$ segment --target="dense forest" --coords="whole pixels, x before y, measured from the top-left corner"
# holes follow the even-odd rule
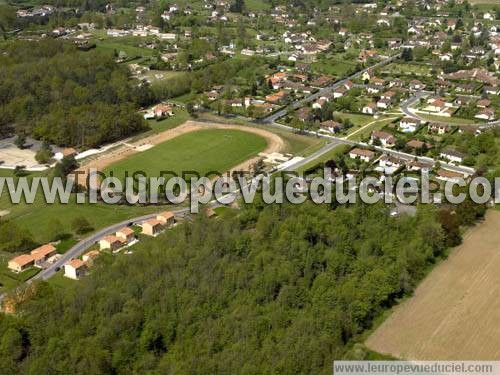
[[[95,51],[85,52],[78,51],[72,44],[49,39],[36,42],[16,41],[7,45],[0,57],[0,135],[17,134],[29,135],[59,145],[84,147],[93,147],[102,143],[119,139],[139,131],[145,127],[144,121],[137,112],[139,106],[148,103],[151,99],[148,88],[135,86],[130,79],[126,66],[121,66],[115,63],[113,56]]]
[[[172,373],[194,374],[225,373],[251,374],[260,373],[331,373],[331,360],[352,355],[352,344],[378,314],[412,289],[428,268],[445,251],[447,239],[435,207],[420,207],[416,216],[391,217],[385,206],[354,205],[333,210],[311,204],[298,206],[278,205],[260,207],[257,203],[237,214],[211,219],[199,217],[192,223],[178,226],[157,238],[143,241],[134,248],[134,254],[114,257],[102,255],[92,273],[72,287],[62,288],[43,283],[37,285],[35,297],[18,307],[18,314],[0,316],[0,373],[75,373],[79,374]]]

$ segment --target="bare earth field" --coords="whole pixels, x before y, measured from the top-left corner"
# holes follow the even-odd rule
[[[266,130],[239,125],[231,125],[191,121],[188,121],[179,126],[151,136],[141,139],[137,142],[124,144],[104,154],[100,154],[80,167],[78,171],[83,172],[79,177],[79,181],[86,181],[88,171],[92,168],[102,171],[107,167],[136,153],[144,151],[152,147],[157,144],[162,143],[178,136],[191,132],[204,129],[232,129],[244,131],[259,135],[266,139],[267,143],[267,148],[262,152],[269,153],[278,152],[282,150],[284,146],[283,140],[277,135]],[[260,158],[257,156],[231,168],[234,170],[247,170]]]
[[[391,315],[366,341],[367,347],[380,353],[390,354],[399,358],[414,360],[500,360],[500,212],[496,210],[488,210],[485,222],[470,230],[464,239],[464,243],[453,251],[449,258],[435,268],[416,290],[414,296],[395,308]]]

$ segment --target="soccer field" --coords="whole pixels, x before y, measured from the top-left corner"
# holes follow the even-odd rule
[[[123,178],[126,171],[130,175],[138,171],[145,172],[147,176],[160,176],[161,171],[172,171],[179,174],[184,171],[194,171],[200,174],[204,174],[210,171],[218,171],[222,173],[263,151],[266,147],[267,143],[265,139],[259,135],[239,130],[223,129],[207,129],[184,134],[155,146],[147,151],[137,153],[106,168],[104,172],[108,176],[112,171],[115,177]]]

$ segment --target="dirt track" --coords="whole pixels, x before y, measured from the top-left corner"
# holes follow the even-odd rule
[[[500,211],[488,210],[486,221],[469,231],[462,245],[456,248],[447,260],[436,267],[417,289],[414,296],[401,305],[396,307],[389,318],[368,338],[366,345],[373,350],[406,359],[423,360],[500,360]]]
[[[141,147],[159,144],[176,137],[190,132],[205,129],[232,129],[255,133],[265,138],[267,142],[267,147],[263,152],[267,153],[278,152],[282,150],[284,146],[283,140],[277,135],[271,132],[261,129],[238,125],[230,125],[215,123],[196,122],[190,120],[175,128],[167,130],[161,133],[140,139],[138,142],[123,144],[117,148],[98,156],[94,159],[83,165],[77,170],[84,173],[78,177],[79,181],[86,181],[88,172],[90,168],[95,168],[100,171],[104,170],[108,166],[116,162],[126,158],[138,152]],[[259,158],[255,157],[233,167],[232,170],[248,170]]]

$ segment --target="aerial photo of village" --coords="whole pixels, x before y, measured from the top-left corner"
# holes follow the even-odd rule
[[[338,368],[335,361],[500,361],[500,0],[0,0],[0,374],[397,374]],[[366,199],[318,202],[312,191],[324,180],[335,198],[343,190]],[[115,187],[130,180],[132,191],[159,188],[159,199],[122,194]],[[285,181],[296,190],[280,201],[277,189],[266,188],[265,182]],[[230,186],[228,181],[240,183],[219,200],[203,184]],[[500,374],[500,364],[491,371],[484,368],[445,372],[456,374]],[[410,201],[388,183],[414,186]],[[166,176],[184,177],[184,184],[168,185]],[[254,189],[251,202],[246,199],[246,189]]]

